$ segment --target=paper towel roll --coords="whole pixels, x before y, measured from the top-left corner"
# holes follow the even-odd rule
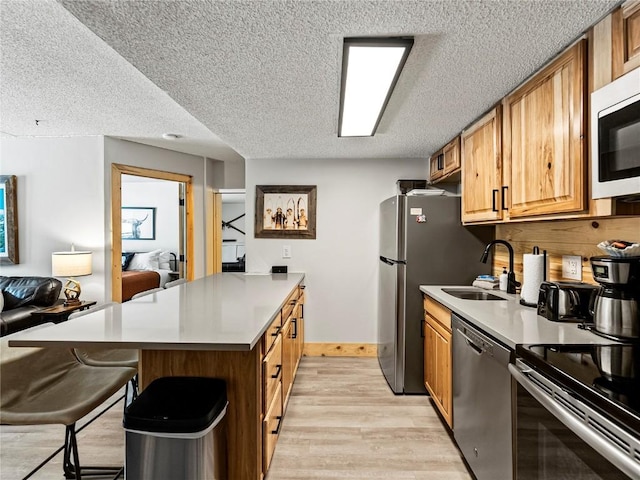
[[[527,254],[523,254],[523,283],[520,296],[524,302],[535,305],[537,304],[540,285],[544,279],[544,267],[545,255]]]

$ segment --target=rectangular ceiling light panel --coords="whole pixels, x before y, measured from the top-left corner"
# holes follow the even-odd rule
[[[372,136],[375,132],[413,43],[413,39],[348,39],[344,40],[342,83],[339,137],[364,136]]]

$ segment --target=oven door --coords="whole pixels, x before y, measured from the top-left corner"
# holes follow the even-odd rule
[[[515,365],[510,363],[509,369],[513,378],[514,412],[514,450],[515,478],[519,480],[564,479],[615,479],[640,478],[640,442],[595,411],[558,385],[531,368],[518,358]]]

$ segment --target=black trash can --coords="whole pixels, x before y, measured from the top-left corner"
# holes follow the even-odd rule
[[[203,377],[164,377],[155,380],[127,407],[124,414],[125,442],[125,479],[130,480],[174,480],[178,479],[201,480],[223,480],[227,478],[227,461],[224,417],[228,405],[225,380]]]

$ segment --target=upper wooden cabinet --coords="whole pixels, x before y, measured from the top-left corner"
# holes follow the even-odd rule
[[[500,196],[502,192],[502,151],[501,132],[502,128],[501,107],[497,106],[461,134],[462,187],[462,222],[496,221],[502,219],[503,213],[500,201]]]
[[[457,175],[460,171],[460,137],[456,137],[441,149],[433,154],[430,158],[430,182],[433,183],[449,181],[458,182],[460,177]]]
[[[621,8],[615,11],[612,16],[612,62],[613,80],[636,68],[640,67],[640,0],[632,0],[624,3]]]
[[[504,159],[503,188],[508,190],[504,196],[509,219],[531,216],[582,211],[586,209],[586,157],[585,150],[586,78],[585,74],[586,42],[580,41],[515,91],[504,99],[503,150]]]

